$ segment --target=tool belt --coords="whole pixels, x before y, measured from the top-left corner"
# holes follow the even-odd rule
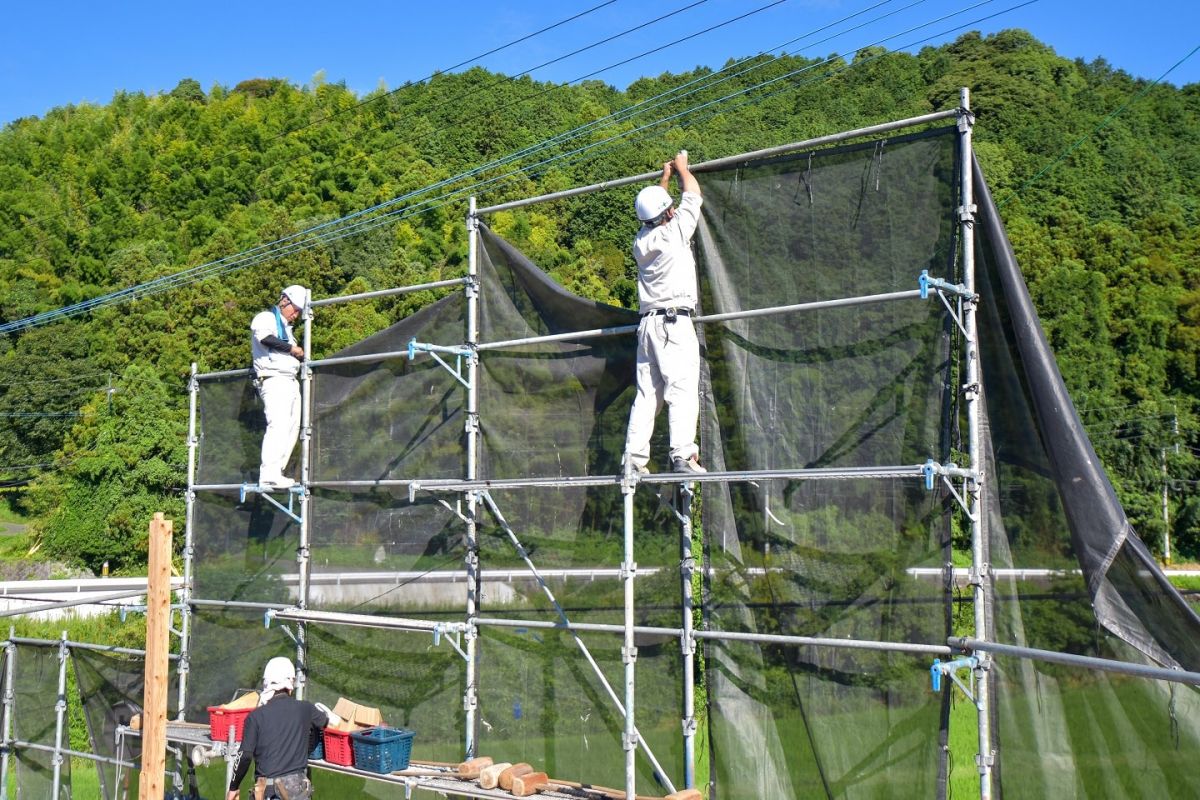
[[[641,314],[642,318],[661,315],[665,317],[667,322],[673,322],[678,316],[691,317],[694,313],[692,309],[680,307],[671,307],[652,310]]]
[[[253,794],[254,800],[269,800],[269,798],[280,798],[280,800],[309,800],[312,796],[312,784],[304,772],[295,772],[272,778],[258,777],[255,782]]]

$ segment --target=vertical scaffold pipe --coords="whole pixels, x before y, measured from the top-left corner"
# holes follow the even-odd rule
[[[466,479],[473,480],[477,479],[478,427],[478,352],[475,348],[478,342],[479,283],[478,270],[478,218],[476,214],[476,199],[473,195],[470,199],[467,221],[468,233],[468,273],[470,280],[465,289],[467,304],[466,325],[466,344],[472,351],[467,361],[467,397],[465,425],[466,451]],[[466,760],[475,757],[477,749],[477,682],[478,652],[477,631],[473,628],[466,631],[466,676],[463,702],[465,714],[465,737],[464,748]],[[478,508],[478,495],[469,491],[466,498],[467,509],[466,538],[464,565],[467,575],[466,617],[469,622],[477,617],[480,579],[476,516]]]
[[[692,545],[692,516],[694,492],[689,488],[681,490],[682,500],[681,560],[680,569],[682,608],[682,636],[681,641],[683,668],[683,740],[684,750],[685,788],[695,788],[695,736],[696,730],[695,707],[694,662],[696,646],[693,634],[694,628],[693,613],[694,607],[693,578],[695,574],[695,562]]]
[[[17,652],[16,645],[10,641],[5,645],[5,663],[3,701],[3,717],[2,722],[3,732],[3,747],[0,751],[0,800],[8,800],[9,757],[12,739],[12,708],[15,695],[13,685]],[[10,638],[13,631],[10,627]]]
[[[634,634],[634,579],[636,572],[634,549],[634,495],[635,485],[632,475],[633,468],[631,460],[626,456],[624,468],[625,472],[622,484],[624,516],[624,560],[621,569],[624,587],[624,641],[622,652],[625,675],[625,724],[623,742],[626,757],[625,762],[626,796],[631,799],[636,796],[636,755],[638,744],[638,735],[635,716],[635,680],[636,652]]]
[[[311,494],[309,490],[311,464],[312,402],[312,372],[308,365],[311,357],[311,336],[313,324],[313,310],[310,293],[309,302],[305,304],[303,344],[304,357],[300,368],[301,388],[300,462],[301,477],[299,546],[297,551],[298,579],[297,594],[297,607],[307,609],[311,572],[310,544],[311,536]],[[307,674],[307,624],[300,621],[297,625],[296,697],[304,699]]]
[[[977,477],[969,487],[972,512],[971,518],[974,625],[976,638],[990,640],[991,585],[984,517],[985,496],[980,423],[981,378],[976,303],[968,301],[965,305],[965,379],[963,388],[968,420],[968,446],[971,463]],[[974,216],[977,209],[974,203],[972,137],[973,116],[970,111],[969,88],[960,89],[960,107],[958,119],[960,142],[961,205],[959,211],[963,283],[968,292],[975,293]],[[981,657],[976,671],[978,738],[977,764],[980,778],[980,796],[982,800],[991,800],[993,793],[992,769],[994,762],[991,729],[989,658]]]
[[[64,629],[61,634],[61,640],[59,646],[59,670],[58,677],[57,698],[55,707],[56,721],[54,750],[52,758],[53,766],[52,791],[52,798],[60,797],[61,771],[64,756],[62,752],[63,746],[63,735],[67,707],[66,696],[66,671],[67,659],[69,651],[67,647],[67,633]]]
[[[196,362],[192,362],[189,384],[189,415],[187,444],[188,452],[187,483],[183,556],[183,584],[181,588],[180,658],[177,666],[178,684],[177,718],[181,721],[185,720],[187,704],[187,684],[190,667],[190,629],[192,589],[194,570],[194,531],[195,493],[193,487],[195,483],[198,442],[197,425],[199,383],[197,378],[198,370]]]

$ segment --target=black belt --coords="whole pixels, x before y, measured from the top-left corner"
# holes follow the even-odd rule
[[[662,308],[642,313],[640,317],[645,317],[661,315],[665,316],[669,319],[673,319],[677,316],[691,317],[694,313],[692,309],[688,308],[678,308],[672,307],[670,308]]]

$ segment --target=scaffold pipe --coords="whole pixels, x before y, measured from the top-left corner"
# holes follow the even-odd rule
[[[1200,673],[1114,660],[991,642],[969,637],[951,637],[947,643],[959,652],[983,652],[1094,670],[1098,670],[1157,680],[1200,686]]]
[[[865,127],[738,155],[732,157],[717,159],[690,166],[692,173],[719,169],[751,161],[887,132],[908,127],[914,127],[956,117],[959,109],[950,109],[907,119]],[[661,170],[641,174],[548,194],[477,209],[476,213],[480,215],[561,199],[656,179],[661,176]]]

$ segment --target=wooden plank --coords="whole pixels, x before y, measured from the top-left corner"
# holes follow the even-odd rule
[[[171,612],[171,566],[173,522],[165,519],[163,512],[157,512],[150,523],[147,603],[145,676],[143,702],[142,758],[138,800],[160,800],[165,794],[167,691],[169,668],[169,628]]]

